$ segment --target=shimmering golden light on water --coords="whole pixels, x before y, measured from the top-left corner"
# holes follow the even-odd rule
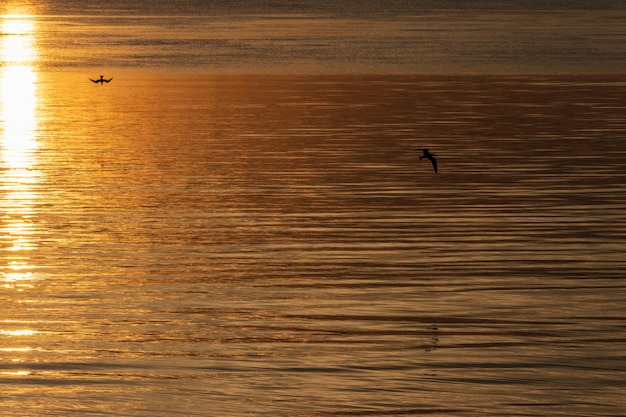
[[[0,335],[13,336],[26,336],[33,335],[37,333],[37,331],[28,329],[21,329],[19,330],[0,330]]]
[[[1,247],[3,251],[3,259],[0,265],[4,285],[21,289],[28,285],[24,283],[33,279],[32,266],[26,253],[37,246],[32,238],[33,230],[34,205],[38,197],[35,186],[39,177],[36,164],[37,138],[37,74],[34,68],[37,56],[34,37],[36,27],[32,18],[28,15],[7,14],[2,16],[1,27],[0,59],[2,64],[0,71],[0,192],[0,208],[3,214],[0,219]]]
[[[34,132],[36,125],[36,117],[35,113],[36,105],[36,75],[31,67],[22,65],[14,65],[3,68],[1,75],[1,84],[2,118],[4,130],[3,135],[3,158],[10,168],[29,168],[32,162],[28,160],[36,146]]]
[[[32,21],[32,17],[28,15],[16,14],[5,14],[3,18],[2,26],[4,34],[13,35],[27,35],[32,34],[34,30],[34,26]]]
[[[34,47],[34,39],[32,35],[34,31],[34,25],[28,16],[10,15],[3,16],[2,29],[3,40],[2,47],[2,58],[5,63],[32,63],[36,57],[36,51]]]

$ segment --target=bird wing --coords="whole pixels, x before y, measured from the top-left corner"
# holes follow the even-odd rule
[[[98,80],[94,80],[89,78],[89,80],[95,83],[98,83],[100,81]]]
[[[435,173],[437,173],[437,162],[435,158],[433,157],[428,158],[432,163]]]
[[[107,80],[105,79],[102,81],[106,81],[104,82],[109,83],[113,78],[112,76],[111,78]]]

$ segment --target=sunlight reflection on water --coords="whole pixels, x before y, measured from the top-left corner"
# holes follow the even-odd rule
[[[33,221],[36,215],[35,205],[38,198],[37,184],[39,180],[39,173],[37,169],[37,75],[33,67],[36,57],[36,51],[34,45],[34,24],[27,16],[17,15],[4,15],[2,23],[2,41],[0,56],[4,64],[0,71],[0,101],[2,129],[2,135],[0,143],[1,173],[2,183],[0,189],[2,193],[2,221],[1,226],[3,251],[7,251],[2,273],[6,285],[21,290],[30,286],[34,276],[28,253],[37,247],[36,227]]]

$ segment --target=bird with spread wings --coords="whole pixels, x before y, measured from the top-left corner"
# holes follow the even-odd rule
[[[105,79],[103,75],[100,75],[100,78],[95,80],[90,78],[90,82],[91,81],[95,83],[100,83],[101,85],[104,83],[108,83],[114,78],[112,77],[108,79]]]
[[[437,162],[434,154],[430,153],[428,149],[423,148],[419,148],[415,150],[420,150],[424,153],[423,154],[419,159],[421,160],[425,158],[431,161],[432,165],[434,169],[435,173],[437,173]]]

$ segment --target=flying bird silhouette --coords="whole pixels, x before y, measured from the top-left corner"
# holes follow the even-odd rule
[[[435,173],[437,173],[437,162],[434,154],[430,153],[428,149],[420,148],[419,148],[415,150],[419,150],[423,151],[423,155],[418,158],[421,160],[425,158],[431,161],[432,164],[434,169]]]
[[[112,76],[109,80],[105,79],[103,75],[100,75],[100,78],[95,80],[90,78],[90,82],[91,81],[95,83],[100,83],[101,85],[104,83],[109,83],[113,78]]]

